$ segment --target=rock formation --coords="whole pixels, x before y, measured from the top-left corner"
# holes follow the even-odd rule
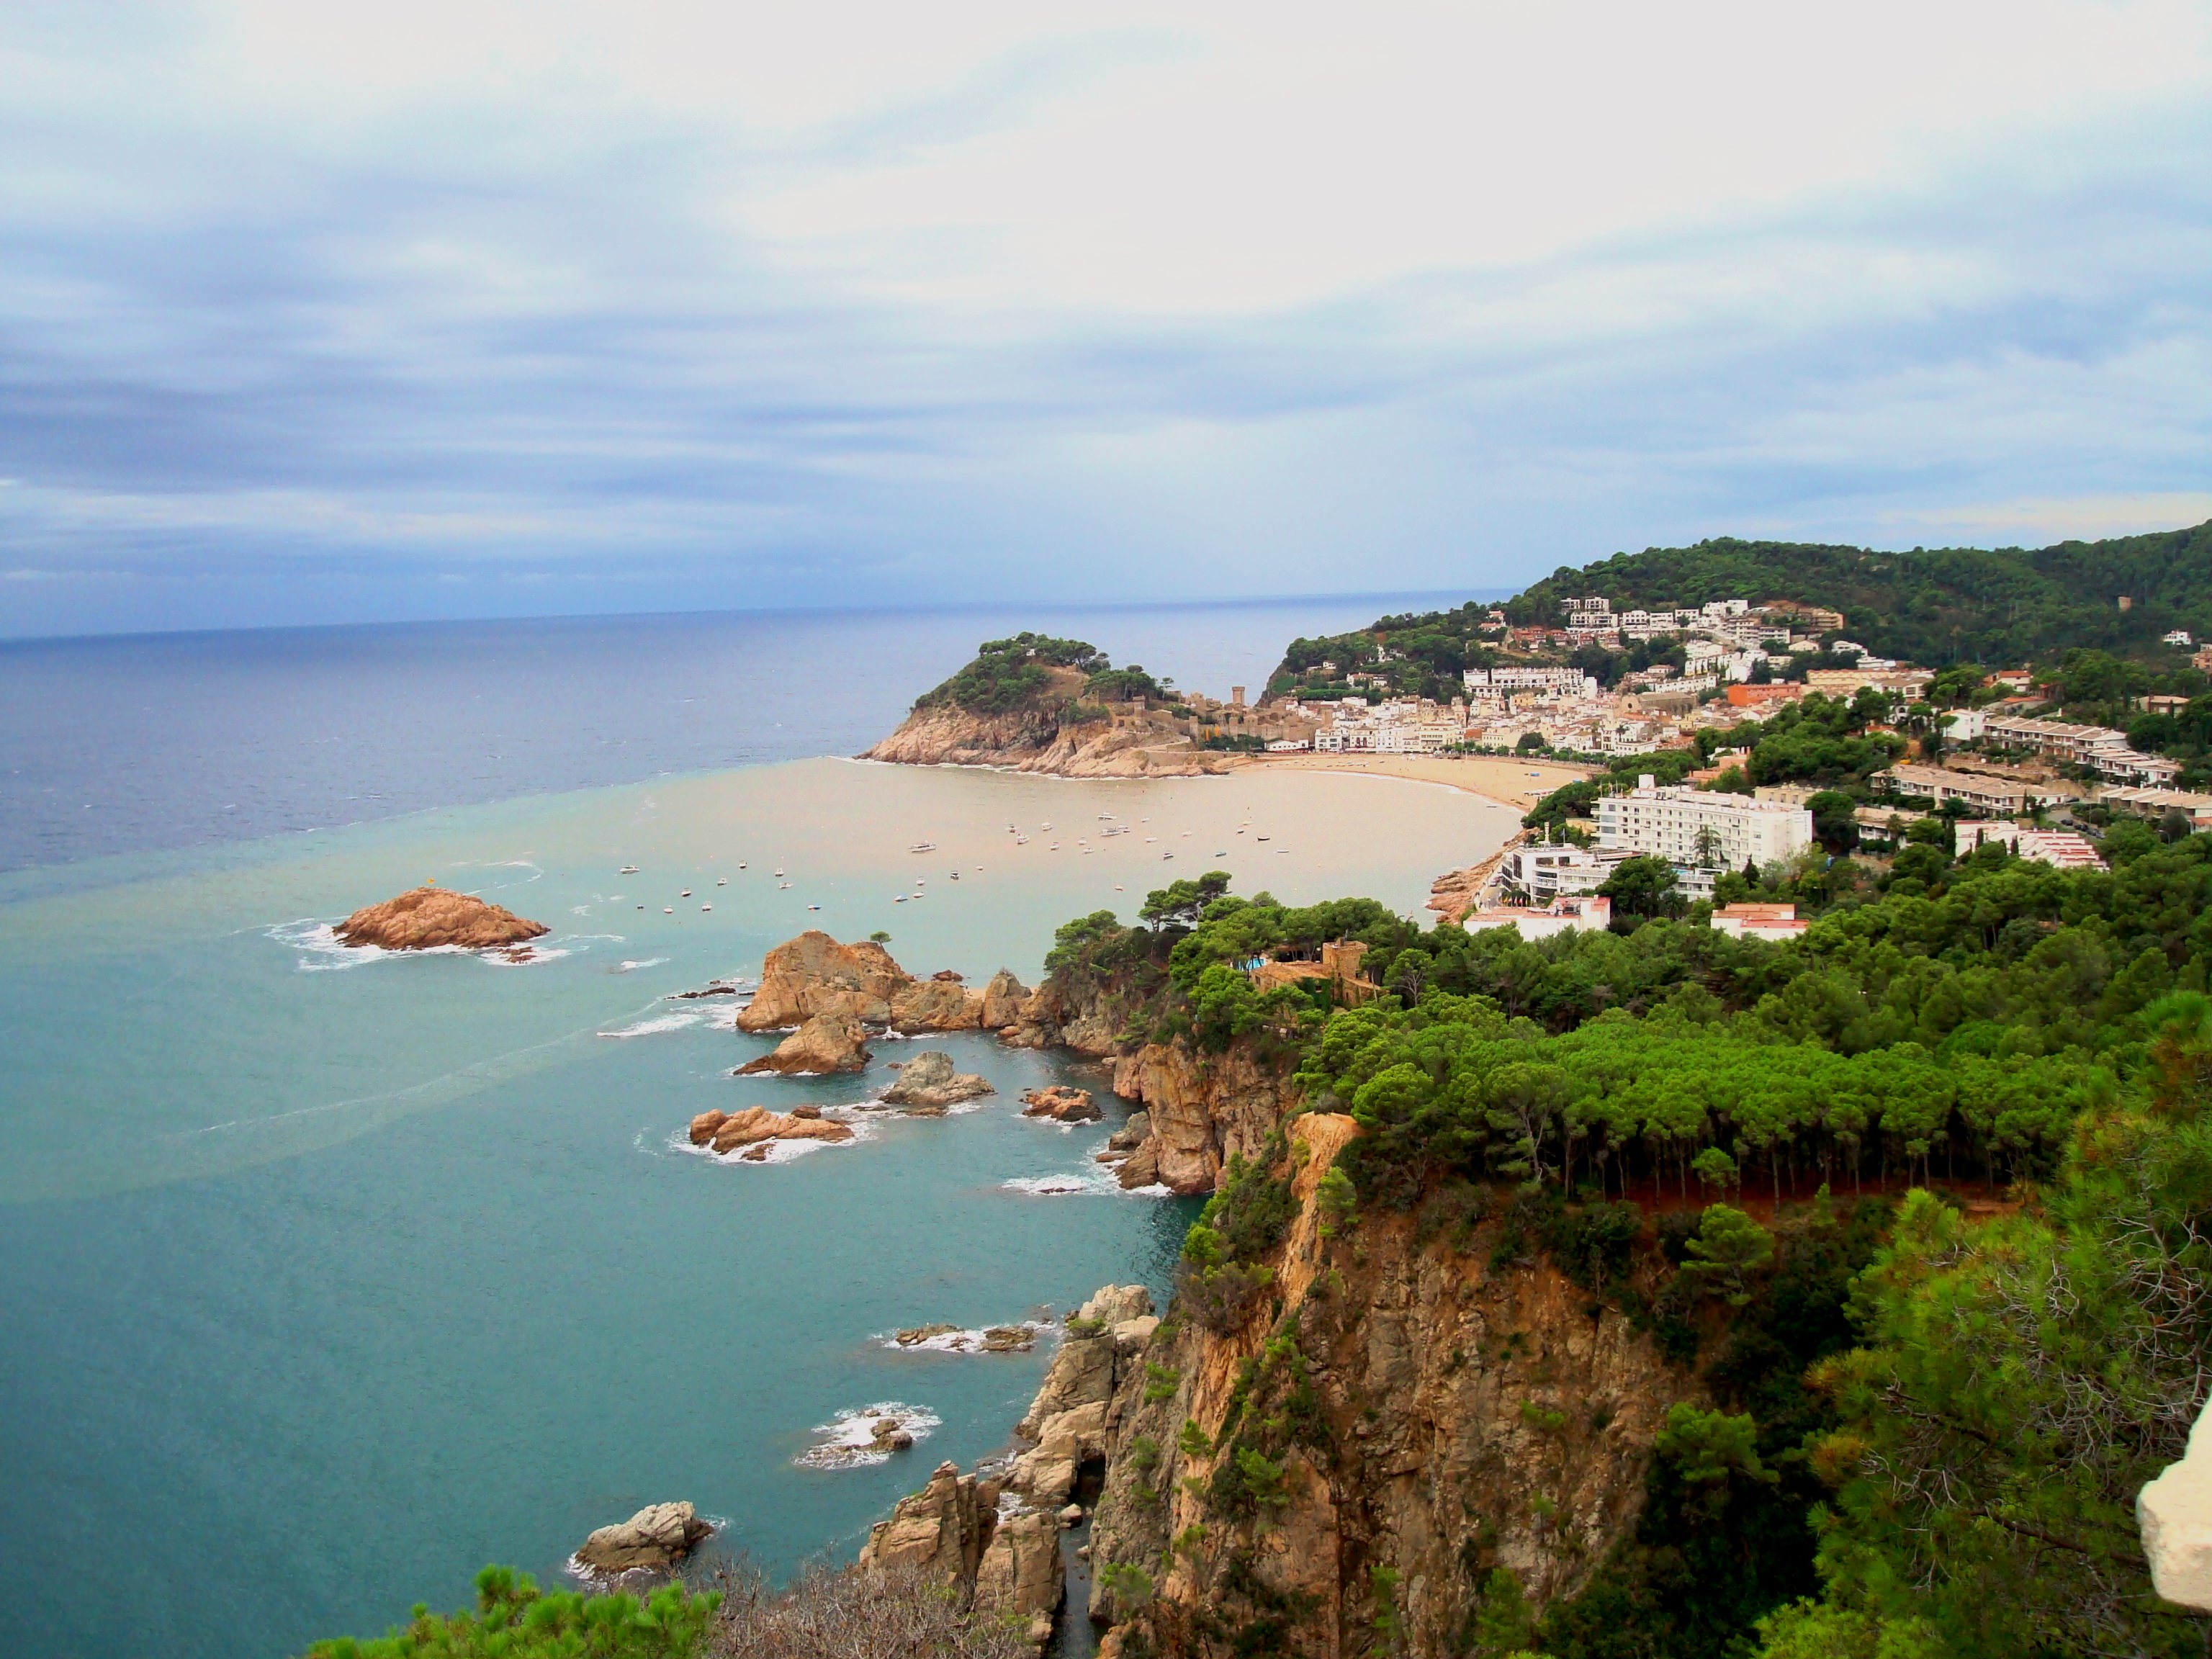
[[[926,1051],[904,1065],[896,1081],[883,1095],[884,1103],[902,1106],[915,1113],[943,1112],[948,1106],[995,1092],[993,1085],[979,1074],[957,1074],[950,1056],[940,1051]]]
[[[791,1029],[818,1016],[833,1015],[870,1027],[891,1029],[905,1034],[1000,1029],[1016,1024],[1028,994],[1010,972],[1001,969],[983,989],[969,988],[950,971],[920,979],[906,971],[881,945],[869,940],[844,945],[820,930],[809,930],[771,951],[765,960],[758,990],[736,1018],[738,1029],[750,1034]]]
[[[1001,1031],[1018,1023],[1022,1006],[1031,994],[1010,970],[1002,969],[993,976],[985,989],[980,1012],[980,1024],[985,1029]]]
[[[866,1030],[855,1018],[834,1012],[813,1014],[769,1054],[760,1056],[737,1068],[739,1075],[772,1073],[785,1075],[814,1075],[863,1071],[872,1055],[865,1044]]]
[[[2199,1608],[2212,1608],[2212,1407],[2209,1407],[2192,1428],[2184,1460],[2170,1465],[2142,1489],[2136,1503],[2141,1534],[2156,1590],[2166,1600]]]
[[[775,1139],[802,1140],[810,1139],[835,1143],[852,1140],[854,1132],[845,1125],[822,1118],[818,1108],[801,1107],[787,1116],[756,1105],[729,1115],[714,1109],[693,1117],[688,1134],[692,1146],[709,1146],[718,1155]]]
[[[693,1505],[688,1502],[655,1504],[640,1510],[626,1522],[594,1530],[575,1553],[580,1565],[595,1572],[615,1573],[635,1571],[668,1571],[681,1562],[713,1529],[697,1518]]]
[[[426,884],[385,902],[356,910],[335,929],[337,938],[350,946],[372,945],[392,951],[422,950],[447,946],[478,950],[512,945],[547,934],[550,928],[472,896]]]
[[[1133,1383],[1142,1371],[1142,1356],[1158,1324],[1144,1287],[1108,1285],[1093,1296],[1067,1323],[1066,1337],[1017,1433],[1026,1445],[1001,1468],[988,1464],[964,1476],[951,1462],[939,1466],[927,1487],[899,1503],[890,1519],[874,1527],[859,1559],[863,1567],[904,1566],[942,1577],[979,1608],[1027,1617],[1032,1642],[1048,1640],[1065,1591],[1059,1540],[1062,1511],[1075,1491],[1080,1469],[1105,1455],[1107,1411],[1119,1388]]]
[[[1048,1118],[1063,1122],[1096,1121],[1103,1115],[1088,1091],[1067,1085],[1052,1085],[1025,1091],[1021,1097],[1025,1103],[1022,1115]]]

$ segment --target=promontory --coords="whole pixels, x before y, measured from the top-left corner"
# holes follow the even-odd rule
[[[1073,777],[1171,776],[1223,773],[1231,765],[1229,753],[1208,748],[1190,708],[1169,686],[1135,665],[1115,670],[1104,654],[1086,642],[1025,633],[982,644],[975,660],[917,700],[907,720],[862,757],[901,763],[984,765]]]

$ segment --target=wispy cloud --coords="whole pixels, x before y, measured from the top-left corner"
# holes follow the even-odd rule
[[[1845,27],[1727,3],[1590,22],[1508,5],[1389,10],[1317,26],[1266,8],[831,7],[750,17],[725,7],[398,3],[374,10],[236,3],[187,13],[27,5],[0,19],[0,561],[28,571],[129,573],[130,582],[9,581],[0,631],[527,610],[1016,595],[1079,599],[1504,583],[1620,545],[1749,529],[1901,542],[2091,534],[2206,515],[2212,398],[2212,14],[2185,4],[1875,5]]]

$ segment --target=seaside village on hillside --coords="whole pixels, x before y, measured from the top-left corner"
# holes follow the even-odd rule
[[[1463,691],[1449,701],[1388,695],[1393,656],[1383,634],[1366,665],[1317,664],[1329,696],[1295,690],[1247,709],[1240,687],[1227,705],[1188,697],[1196,724],[1267,752],[1396,755],[1512,754],[1601,763],[1687,747],[1700,729],[1730,729],[1813,694],[1847,702],[1870,690],[1900,714],[1924,697],[1936,671],[1875,656],[1843,635],[1846,619],[1836,611],[1787,601],[1724,600],[1691,609],[1614,611],[1605,596],[1566,599],[1559,626],[1514,627],[1495,610],[1484,633],[1511,662],[1463,671]],[[1900,841],[1909,821],[1933,814],[1953,820],[1958,852],[2001,840],[2021,856],[2065,868],[2103,866],[2086,827],[2119,814],[2212,830],[2212,795],[2175,789],[2178,763],[2134,749],[2123,731],[2054,720],[2031,672],[1992,673],[1963,707],[1932,712],[1933,742],[1877,720],[1868,729],[1898,733],[1904,757],[1870,777],[1853,814],[1857,841],[1874,845]],[[1528,938],[1607,925],[1611,905],[1598,891],[1626,859],[1656,855],[1674,866],[1682,898],[1711,900],[1720,872],[1788,863],[1814,845],[1814,785],[1745,786],[1748,794],[1713,788],[1732,769],[1741,781],[1746,752],[1723,749],[1673,786],[1645,775],[1591,802],[1591,817],[1565,819],[1556,840],[1523,838],[1481,870],[1445,908],[1471,927],[1513,922]],[[1563,658],[1586,646],[1613,652],[1651,641],[1679,647],[1680,664],[1656,661],[1608,688]],[[1790,905],[1729,904],[1714,913],[1714,927],[1778,939],[1806,927]],[[2210,648],[2194,650],[2193,665],[2212,672]],[[2186,635],[2172,634],[2167,647],[2193,649]]]

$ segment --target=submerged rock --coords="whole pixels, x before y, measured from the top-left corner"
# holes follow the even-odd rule
[[[545,935],[550,929],[475,896],[427,884],[389,900],[356,910],[335,929],[337,937],[349,946],[372,945],[392,951],[422,950],[451,946],[475,950],[508,946]]]
[[[697,1518],[693,1504],[688,1502],[655,1504],[638,1511],[629,1521],[594,1530],[575,1553],[579,1564],[595,1571],[666,1571],[681,1562],[713,1529]]]
[[[882,1097],[886,1103],[939,1110],[950,1105],[995,1092],[994,1086],[979,1074],[956,1074],[951,1057],[941,1051],[926,1051],[902,1066],[900,1076]]]

